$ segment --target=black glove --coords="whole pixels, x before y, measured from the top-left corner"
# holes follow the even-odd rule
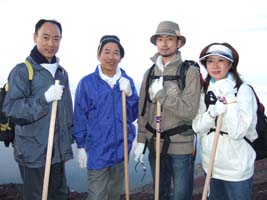
[[[217,101],[217,97],[216,96],[212,91],[208,91],[206,95],[205,96],[205,102],[207,110],[209,106],[210,105],[215,105],[216,101]]]

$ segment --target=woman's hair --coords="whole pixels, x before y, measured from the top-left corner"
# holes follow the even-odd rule
[[[243,83],[243,81],[240,76],[237,70],[237,66],[239,61],[239,55],[238,53],[230,44],[226,43],[211,43],[202,50],[200,54],[199,58],[201,58],[206,55],[207,52],[210,46],[215,45],[222,45],[228,48],[232,51],[233,57],[232,67],[229,70],[229,71],[233,76],[234,80],[235,78],[236,83],[235,87],[239,88],[238,87]],[[204,91],[207,91],[211,77],[209,73],[205,79],[203,86],[204,87]],[[206,68],[206,59],[200,61],[205,67]]]

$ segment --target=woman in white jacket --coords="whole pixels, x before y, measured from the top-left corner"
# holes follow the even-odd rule
[[[252,90],[248,85],[243,83],[237,71],[237,67],[239,56],[236,50],[229,43],[212,43],[204,48],[200,54],[200,61],[205,67],[208,73],[205,82],[201,96],[200,104],[198,113],[196,117],[193,121],[193,129],[200,137],[201,150],[200,150],[202,166],[206,174],[207,173],[217,120],[218,115],[223,114],[223,119],[216,154],[212,171],[212,177],[210,183],[209,199],[250,200],[252,199],[252,179],[254,171],[255,152],[249,143],[243,138],[245,137],[252,142],[258,137],[255,129],[256,125],[257,117],[256,113],[257,109],[257,105],[255,97]]]

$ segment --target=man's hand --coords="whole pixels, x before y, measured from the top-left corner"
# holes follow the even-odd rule
[[[80,168],[86,168],[87,164],[87,156],[86,152],[84,148],[78,148],[77,158],[78,162]]]
[[[125,92],[125,93],[127,96],[131,96],[132,94],[132,92],[130,82],[127,78],[121,77],[119,81],[120,90]]]
[[[61,100],[63,92],[64,86],[57,84],[53,84],[55,85],[51,85],[49,89],[46,91],[44,95],[45,95],[45,98],[48,103],[49,103],[56,100]]]
[[[161,78],[155,80],[149,88],[149,91],[150,99],[153,100],[158,92],[163,89],[163,77],[159,77]]]

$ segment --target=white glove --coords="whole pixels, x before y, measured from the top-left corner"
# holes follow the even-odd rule
[[[226,78],[221,80],[215,82],[215,84],[216,84],[221,97],[225,97],[226,103],[231,103],[236,101],[236,99],[234,87],[233,82]]]
[[[45,95],[45,98],[48,103],[49,103],[56,100],[61,100],[63,92],[63,90],[64,86],[57,84],[53,84],[55,85],[51,85],[49,89],[46,91],[44,95]]]
[[[159,91],[163,89],[163,77],[159,77],[161,78],[155,80],[150,87],[149,90],[150,99],[153,100],[156,95]]]
[[[84,148],[78,148],[77,158],[78,162],[80,168],[86,168],[87,164],[87,156],[86,152]]]
[[[124,91],[127,96],[131,96],[132,94],[132,92],[130,82],[127,78],[121,77],[119,81],[119,83],[120,91]]]
[[[227,111],[227,107],[226,104],[225,104],[222,102],[218,100],[217,100],[214,106],[212,106],[209,112],[210,115],[212,115],[210,116],[214,118],[221,114],[225,113]]]
[[[135,159],[138,163],[138,161],[142,162],[143,160],[143,156],[144,156],[143,152],[145,145],[144,143],[137,143],[137,145],[134,152],[135,154]]]

